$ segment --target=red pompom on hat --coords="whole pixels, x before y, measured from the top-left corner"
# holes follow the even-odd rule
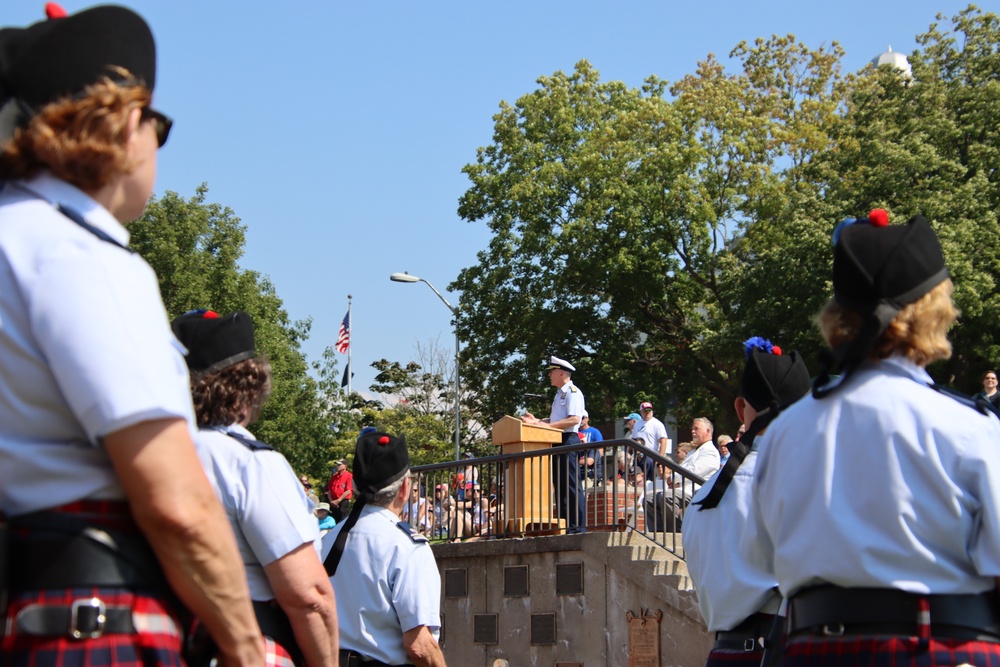
[[[380,445],[388,445],[390,441],[389,437],[387,436],[383,436],[379,438],[378,443]]]
[[[218,319],[220,315],[216,312],[211,310],[206,310],[201,317],[204,319]]]
[[[48,2],[45,6],[45,13],[48,19],[56,19],[65,18],[68,14],[66,10],[59,4],[55,2]]]
[[[776,345],[775,344],[772,348],[772,352],[770,352],[774,355],[781,355],[782,351],[780,347]]]
[[[886,210],[879,208],[871,211],[868,217],[870,224],[876,227],[885,227],[889,225],[889,218]]]

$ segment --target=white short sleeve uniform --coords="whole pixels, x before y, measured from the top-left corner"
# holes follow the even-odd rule
[[[808,395],[784,412],[760,439],[760,457],[754,484],[755,511],[747,529],[745,552],[772,563],[782,593],[787,597],[805,587],[824,582],[846,587],[882,587],[927,594],[975,594],[993,589],[1000,570],[1000,422],[926,386],[932,380],[925,370],[900,357],[862,365],[839,389],[819,401]]]
[[[400,520],[388,509],[366,504],[357,523],[348,534],[344,552],[335,575],[331,579],[336,595],[341,648],[357,651],[367,657],[392,665],[406,664],[410,662],[402,643],[402,633],[422,625],[428,627],[436,640],[439,636],[441,586],[440,577],[432,551],[426,539],[417,535],[416,540],[398,526]],[[338,525],[322,538],[323,547],[322,558],[326,558],[346,522]]]
[[[246,429],[235,424],[222,429],[203,429],[196,434],[195,442],[198,453],[231,523],[245,568],[252,600],[265,601],[275,598],[263,568],[305,544],[313,544],[318,552],[320,548],[318,523],[310,510],[309,501],[299,480],[283,455],[274,450],[253,450],[226,433],[233,432],[254,440]]]
[[[142,258],[99,238],[58,212],[51,201],[77,211],[88,223],[125,245],[129,234],[105,209],[74,187],[45,173],[28,181],[6,183],[0,190],[0,510],[14,516],[83,499],[120,499],[124,495],[100,442],[103,435],[152,419],[178,417],[194,423],[186,369],[181,347],[171,332],[154,273]]]
[[[753,614],[759,612],[776,613],[780,604],[780,595],[776,592],[777,582],[767,562],[755,561],[738,551],[751,509],[752,481],[756,467],[758,454],[754,447],[739,467],[718,506],[712,509],[702,510],[695,504],[709,493],[718,477],[706,483],[695,496],[683,519],[683,541],[688,569],[696,590],[700,609],[710,631],[714,632],[731,630]]]
[[[570,416],[582,417],[585,407],[585,400],[582,392],[571,382],[568,382],[557,390],[550,411],[549,423],[554,423]],[[577,424],[563,429],[563,433],[577,433],[581,424]]]

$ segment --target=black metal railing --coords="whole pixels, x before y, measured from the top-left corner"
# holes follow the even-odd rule
[[[683,468],[670,457],[664,457],[629,439],[607,441],[526,451],[414,467],[411,472],[419,486],[418,494],[404,513],[404,518],[434,541],[516,537],[559,534],[583,528],[589,531],[635,531],[682,558],[680,534],[684,513],[695,490],[706,481]],[[582,494],[572,492],[582,486]],[[582,516],[576,513],[582,505]]]

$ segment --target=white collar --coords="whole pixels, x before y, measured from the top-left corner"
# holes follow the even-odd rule
[[[43,171],[31,179],[10,182],[19,190],[40,197],[54,206],[58,204],[77,212],[90,224],[109,235],[113,239],[124,246],[128,246],[130,235],[126,228],[100,204],[81,190],[71,184],[56,177],[47,171]]]

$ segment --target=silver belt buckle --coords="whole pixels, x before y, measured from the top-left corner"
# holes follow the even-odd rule
[[[843,623],[839,623],[835,624],[830,624],[822,626],[822,633],[824,636],[839,637],[844,635],[845,631],[845,627]]]
[[[751,638],[752,639],[745,639],[743,649],[744,652],[753,652],[756,647],[756,640]]]
[[[104,632],[107,618],[106,613],[106,606],[104,602],[98,598],[94,597],[89,599],[78,599],[73,601],[70,606],[70,610],[69,633],[72,638],[77,639],[88,638],[93,639],[100,638]],[[95,616],[96,630],[83,632],[78,627],[80,609],[91,609],[96,610],[96,618]]]

